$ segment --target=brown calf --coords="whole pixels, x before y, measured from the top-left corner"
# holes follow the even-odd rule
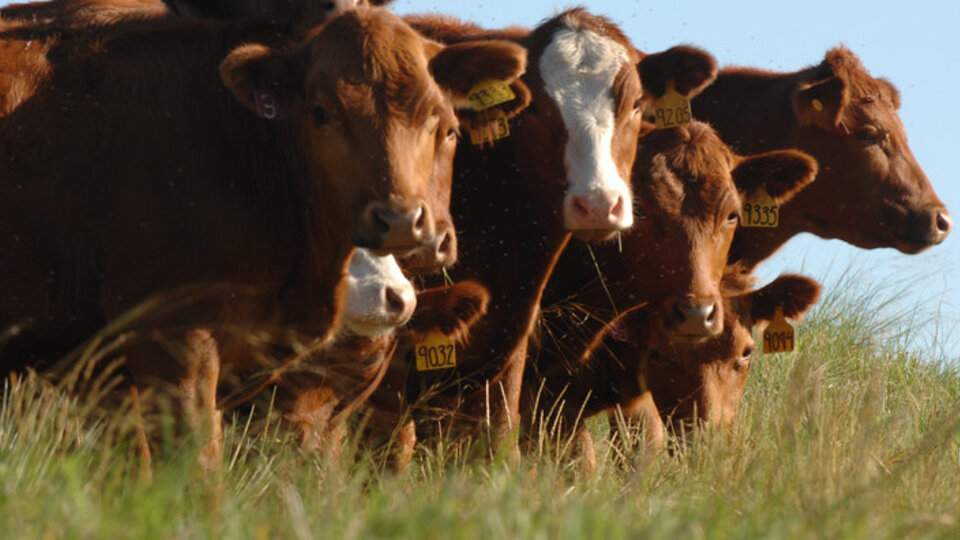
[[[862,248],[893,247],[905,253],[915,253],[943,241],[952,227],[952,220],[911,152],[902,122],[897,113],[900,103],[899,93],[890,82],[870,76],[857,57],[843,46],[829,50],[819,65],[791,73],[775,73],[746,68],[723,69],[714,83],[698,96],[693,105],[698,117],[711,123],[732,148],[741,152],[759,152],[781,148],[796,148],[811,154],[821,166],[817,182],[781,209],[780,226],[772,229],[741,229],[733,243],[730,260],[753,266],[770,255],[797,233],[809,232],[825,238],[837,238]]]
[[[612,22],[577,8],[560,14],[531,31],[519,29],[491,31],[439,17],[407,18],[423,34],[448,42],[489,37],[507,37],[524,45],[529,54],[530,66],[523,79],[531,105],[509,122],[510,137],[484,149],[462,146],[456,155],[451,210],[461,233],[460,262],[451,273],[456,280],[475,279],[491,291],[491,307],[487,316],[476,326],[470,343],[459,352],[456,369],[418,375],[426,387],[438,382],[440,391],[422,404],[428,409],[456,411],[472,423],[491,417],[495,443],[518,424],[520,388],[528,338],[535,322],[543,287],[571,231],[586,238],[605,238],[633,224],[632,197],[627,184],[636,146],[622,141],[635,141],[640,127],[641,90],[637,69],[638,55]],[[683,92],[690,93],[712,77],[712,59],[701,51],[679,48],[644,59],[642,65],[658,65],[657,76],[677,79]]]
[[[136,381],[173,389],[174,394],[207,396],[217,377],[216,347],[210,329],[263,327],[285,343],[291,335],[321,344],[330,336],[340,308],[344,272],[354,244],[380,252],[405,253],[433,239],[433,221],[424,199],[439,154],[450,155],[457,140],[454,107],[468,104],[463,89],[491,75],[510,81],[524,70],[524,49],[506,42],[473,42],[447,47],[419,36],[402,20],[381,9],[366,8],[345,13],[292,48],[271,48],[271,40],[290,41],[269,24],[171,20],[119,24],[83,44],[52,42],[49,57],[52,68],[28,99],[0,121],[1,186],[0,228],[5,261],[0,269],[0,323],[22,329],[20,337],[3,350],[4,362],[33,362],[36,356],[58,356],[152,294],[204,283],[225,284],[201,290],[208,302],[140,324],[177,344],[189,333],[182,363],[131,352],[126,365]],[[204,357],[204,369],[192,367],[197,355]]]

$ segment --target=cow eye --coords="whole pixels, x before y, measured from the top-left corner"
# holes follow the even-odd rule
[[[857,131],[857,138],[866,144],[871,145],[882,143],[885,138],[884,132],[872,126],[869,126]]]
[[[633,105],[633,111],[635,114],[639,114],[642,110],[642,99],[638,98]]]
[[[741,358],[748,359],[752,356],[753,352],[753,348],[749,346],[744,348],[742,352]]]
[[[330,119],[329,115],[325,108],[321,107],[314,107],[313,112],[313,119],[316,125],[325,125],[329,123]]]
[[[731,212],[727,217],[727,222],[733,224],[734,224],[739,221],[740,217],[740,215],[736,212]]]
[[[454,127],[450,127],[447,132],[445,137],[449,140],[457,138],[459,138],[459,131],[458,129]]]

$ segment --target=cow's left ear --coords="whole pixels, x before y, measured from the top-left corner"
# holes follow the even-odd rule
[[[507,41],[489,40],[459,43],[447,46],[434,42],[427,42],[427,52],[430,57],[429,69],[437,84],[444,90],[454,103],[455,108],[466,111],[470,109],[469,93],[478,83],[488,80],[499,80],[508,84],[516,96],[513,100],[497,106],[510,118],[516,115],[529,105],[531,97],[530,90],[518,79],[526,70],[527,56],[526,48]]]
[[[690,99],[699,93],[717,77],[717,66],[714,57],[702,49],[685,45],[679,45],[662,52],[646,55],[637,65],[644,92],[645,105],[650,104],[665,93],[668,82],[672,81],[677,92]]]
[[[818,169],[816,161],[810,156],[803,152],[795,150],[778,150],[741,158],[732,172],[733,180],[740,192],[748,194],[763,186],[774,202],[781,203],[791,199],[801,190],[814,180]]]
[[[438,329],[447,336],[459,340],[465,339],[470,327],[486,313],[490,296],[488,290],[477,282],[468,280],[451,285],[421,291],[417,296],[417,307],[409,325],[413,329],[424,334],[434,329]]]
[[[777,308],[782,307],[785,318],[798,319],[818,301],[821,287],[816,281],[805,276],[790,274],[785,274],[780,276],[768,285],[747,294],[751,317],[754,323],[772,320]]]
[[[803,125],[813,125],[830,132],[835,132],[843,129],[841,121],[843,112],[849,101],[847,86],[841,78],[835,76],[825,80],[810,84],[804,84],[795,89],[791,97],[792,105],[797,120]]]
[[[284,118],[302,108],[304,101],[302,96],[303,80],[303,71],[294,54],[278,51],[261,44],[248,44],[235,48],[220,64],[220,72],[223,82],[239,101],[261,117],[270,120]]]

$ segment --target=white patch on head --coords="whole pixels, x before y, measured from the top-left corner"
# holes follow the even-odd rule
[[[366,337],[375,337],[389,332],[409,321],[416,306],[416,296],[413,286],[403,274],[393,255],[378,256],[363,248],[357,248],[350,262],[348,274],[346,278],[346,297],[341,319],[341,329],[353,334]],[[387,295],[393,299],[393,306]]]
[[[628,181],[621,176],[613,159],[612,146],[616,115],[616,106],[612,89],[617,74],[630,59],[628,52],[624,46],[612,39],[588,30],[565,28],[556,32],[540,59],[539,66],[546,92],[553,100],[561,113],[568,135],[565,156],[568,185],[567,197],[617,193],[621,196],[625,205],[623,221],[619,225],[625,228],[632,225],[632,208]]]

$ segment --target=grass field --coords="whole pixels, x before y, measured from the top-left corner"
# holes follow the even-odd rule
[[[409,471],[397,475],[381,470],[367,454],[334,466],[303,452],[273,422],[256,431],[234,416],[228,424],[220,511],[211,512],[213,490],[195,468],[195,447],[183,442],[160,452],[150,485],[138,480],[127,414],[99,415],[90,399],[79,401],[34,378],[7,385],[0,413],[0,521],[4,537],[15,538],[366,538],[389,537],[434,538],[706,538],[743,537],[960,538],[960,374],[955,363],[939,361],[905,348],[904,318],[875,311],[884,302],[877,294],[829,294],[799,329],[799,352],[756,358],[739,419],[731,433],[707,429],[673,456],[663,455],[642,471],[635,460],[617,459],[612,444],[598,443],[599,466],[585,476],[560,445],[547,445],[518,464],[477,458],[475,449],[445,441],[422,444]],[[600,441],[604,420],[593,426]]]

